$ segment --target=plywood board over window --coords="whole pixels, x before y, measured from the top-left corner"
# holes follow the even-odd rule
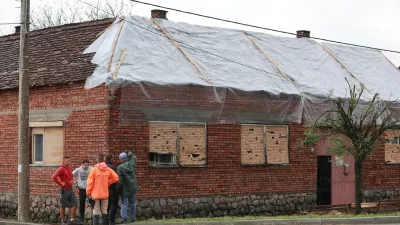
[[[47,164],[58,164],[62,162],[63,154],[63,128],[61,127],[47,127],[49,128],[44,128],[45,132],[44,139],[44,157]]]
[[[178,124],[170,123],[150,123],[149,126],[149,151],[154,153],[165,154],[176,154],[177,152],[177,140]]]
[[[206,165],[206,129],[205,125],[191,125],[179,124],[179,157],[181,166],[192,165]]]
[[[247,165],[256,165],[265,163],[264,132],[264,126],[259,126],[245,125],[241,127],[241,160],[242,164]]]
[[[267,159],[267,163],[270,164],[285,164],[289,163],[288,140],[288,136],[287,127],[285,126],[266,126],[266,143]]]
[[[389,131],[385,131],[384,135],[385,141],[385,162],[390,163],[400,163],[400,137],[400,130],[387,130]]]

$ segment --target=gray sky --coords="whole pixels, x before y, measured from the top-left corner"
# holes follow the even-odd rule
[[[400,31],[399,27],[400,15],[400,0],[383,0],[379,1],[373,0],[280,0],[200,0],[141,0],[151,3],[226,19],[291,32],[302,29],[311,30],[311,35],[318,37],[340,41],[400,51]],[[202,25],[215,26],[249,30],[257,30],[246,27],[170,11],[167,16],[169,20]],[[15,0],[1,0],[0,17],[0,22],[19,22],[20,2]],[[132,14],[148,17],[153,7],[135,3]],[[396,66],[400,66],[400,54],[390,53],[384,53]],[[8,26],[0,26],[0,30],[5,34],[13,32],[13,25]],[[34,10],[44,0],[31,0],[31,8]],[[82,0],[88,2],[94,2],[97,0]],[[282,34],[271,32],[266,32],[277,35]],[[77,0],[68,0],[72,2]]]

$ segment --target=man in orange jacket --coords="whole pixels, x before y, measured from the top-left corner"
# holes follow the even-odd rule
[[[97,158],[98,163],[94,166],[89,174],[87,183],[87,187],[86,191],[88,196],[95,201],[93,209],[93,225],[99,225],[99,215],[102,214],[103,225],[107,225],[108,217],[107,213],[108,201],[109,194],[108,189],[109,185],[116,183],[119,179],[118,175],[110,168],[106,164],[104,161],[104,155],[100,154]]]

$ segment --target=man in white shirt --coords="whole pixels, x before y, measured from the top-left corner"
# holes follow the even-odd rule
[[[79,190],[79,213],[80,219],[84,224],[85,216],[86,194],[87,180],[89,173],[90,172],[92,168],[89,164],[90,163],[88,159],[84,159],[82,165],[74,170],[73,173],[74,178],[77,182]]]

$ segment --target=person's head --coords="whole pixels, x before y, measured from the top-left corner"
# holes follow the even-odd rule
[[[97,163],[101,163],[104,162],[104,155],[103,154],[99,154],[97,157]]]
[[[133,154],[130,150],[127,154],[127,159],[130,160],[132,159],[133,155]]]
[[[120,158],[121,162],[125,162],[127,159],[127,154],[124,152],[122,152],[119,156],[119,160]]]
[[[108,153],[107,155],[106,153],[105,160],[107,162],[112,162],[113,156],[113,154],[112,153]]]
[[[88,160],[90,159],[84,159],[82,163],[82,168],[86,170],[87,169],[88,169],[90,161]]]
[[[64,156],[63,159],[63,165],[66,166],[70,166],[71,161],[70,163],[70,157],[68,156]]]

